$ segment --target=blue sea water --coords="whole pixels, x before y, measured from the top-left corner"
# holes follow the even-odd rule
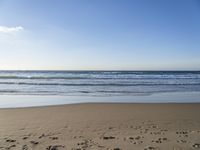
[[[29,95],[72,95],[79,96],[83,95],[100,96],[132,95],[145,94],[150,94],[168,92],[187,92],[200,91],[200,71],[0,71],[0,94]]]
[[[0,71],[0,101],[1,101],[0,108],[3,103],[1,100],[5,98],[6,95],[15,97],[20,96],[33,96],[38,97],[43,96],[43,100],[45,99],[44,96],[48,97],[49,101],[51,96],[54,100],[56,96],[57,97],[61,97],[61,103],[68,103],[65,98],[73,100],[73,97],[79,97],[78,99],[74,99],[74,102],[85,102],[83,97],[93,97],[90,102],[97,100],[98,102],[106,100],[110,101],[117,100],[118,95],[120,97],[118,102],[124,102],[125,98],[129,103],[131,99],[135,102],[143,102],[138,97],[145,97],[158,94],[165,95],[165,93],[179,93],[179,95],[183,95],[185,93],[196,93],[196,97],[194,101],[200,101],[200,71]],[[60,104],[59,98],[56,99],[58,100],[52,103]],[[166,102],[173,101],[172,99],[166,99]],[[149,97],[145,100],[149,102],[147,99],[152,99]],[[24,105],[24,100],[22,105],[22,101],[20,106]],[[49,103],[46,100],[45,104]],[[187,102],[190,102],[189,98]],[[38,100],[34,100],[35,103]],[[73,101],[69,102],[73,104]],[[41,101],[39,102],[43,105]],[[36,105],[40,105],[39,103]]]

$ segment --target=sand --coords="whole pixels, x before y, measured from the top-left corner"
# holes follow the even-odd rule
[[[73,104],[69,105],[25,108],[0,109],[0,149],[33,150],[79,150],[88,149],[95,150],[99,149],[114,150],[160,150],[181,150],[200,149],[200,104]]]

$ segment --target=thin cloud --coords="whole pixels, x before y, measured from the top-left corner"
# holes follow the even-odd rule
[[[0,26],[0,33],[5,33],[10,34],[18,32],[23,30],[25,29],[21,26],[12,27]]]

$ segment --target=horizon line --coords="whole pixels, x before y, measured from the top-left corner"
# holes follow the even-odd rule
[[[170,72],[174,71],[181,72],[200,72],[200,68],[199,70],[188,70],[190,69],[186,70],[177,70],[171,69],[173,70],[168,70],[162,69],[164,70],[160,69],[162,70],[152,70],[154,69],[150,70],[151,69],[147,70],[137,70],[132,69],[128,70],[127,68],[127,70],[123,70],[122,68],[122,70],[116,69],[104,69],[106,70],[100,69],[95,69],[97,70],[93,69],[73,69],[69,70],[65,69],[51,69],[53,70],[45,69],[0,69],[0,71],[85,71],[85,72],[89,71],[87,72],[92,71],[122,71],[127,72],[125,71],[129,72],[127,71],[133,71],[137,72],[138,71],[138,72],[147,71],[156,71],[154,72],[158,71],[162,71],[164,72],[164,71],[168,72],[172,71]]]

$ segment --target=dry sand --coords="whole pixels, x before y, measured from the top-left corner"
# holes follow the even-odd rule
[[[200,149],[200,104],[74,104],[72,105],[53,106],[30,108],[0,109],[0,149],[35,150],[78,150],[89,149],[94,150],[98,149],[131,150],[152,150],[156,149],[167,150],[181,150]]]

